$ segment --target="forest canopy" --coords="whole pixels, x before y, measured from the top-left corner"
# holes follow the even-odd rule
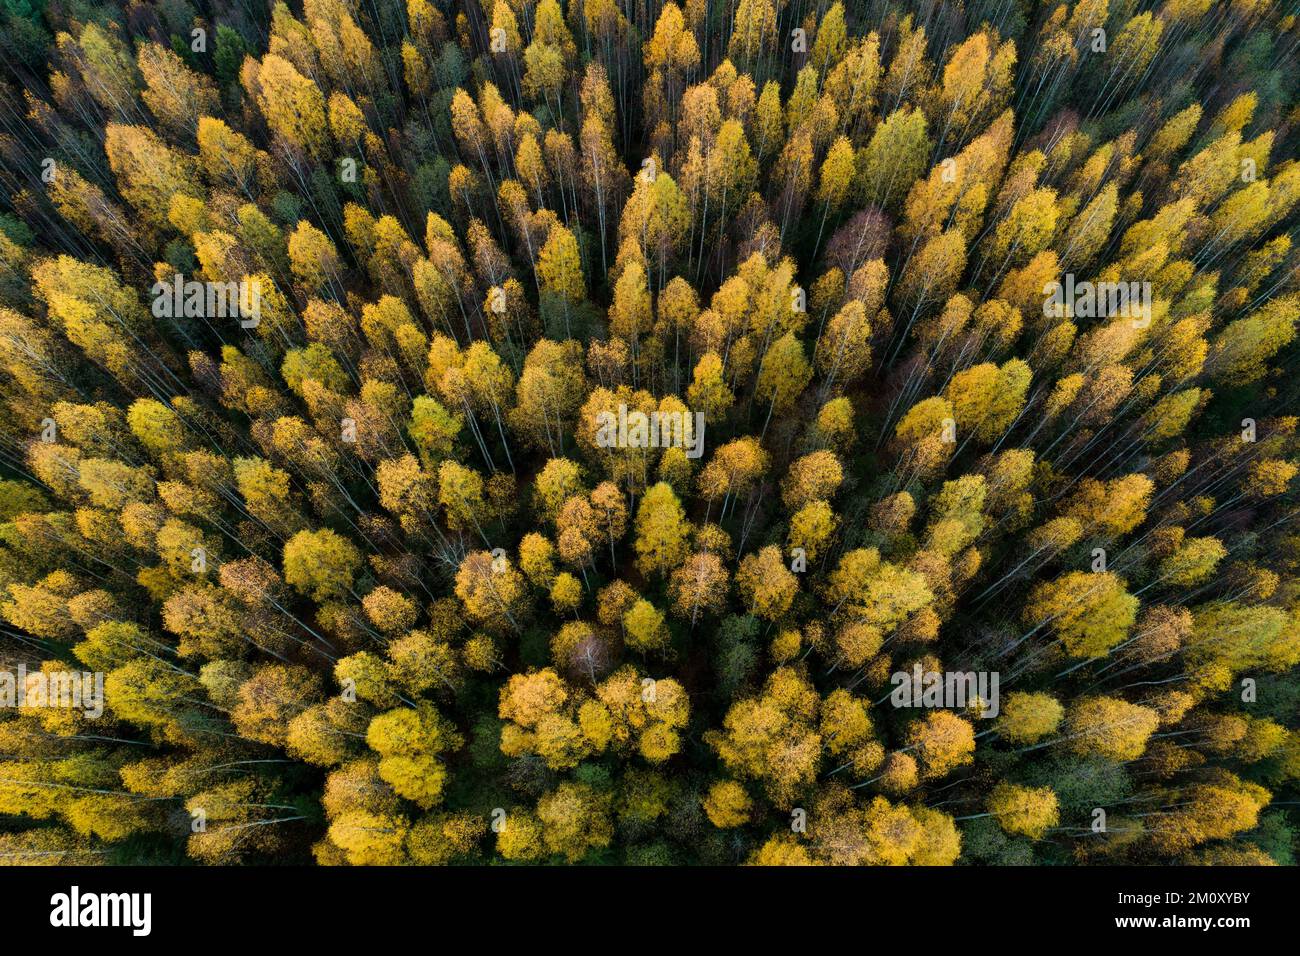
[[[1300,23],[1276,0],[965,1],[717,0],[0,0],[0,863],[837,865],[1294,864],[1300,800],[1300,418]]]

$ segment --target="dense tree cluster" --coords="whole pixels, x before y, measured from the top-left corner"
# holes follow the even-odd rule
[[[1300,391],[1300,23],[1276,0],[1018,0],[902,3],[883,0],[275,0],[0,0],[0,400],[0,670],[103,672],[105,713],[36,705],[0,709],[0,862],[840,864],[1293,863],[1300,775],[1300,531],[1296,526]],[[995,674],[999,699],[898,708],[894,674]],[[254,316],[158,306],[175,278],[260,293]],[[678,421],[676,436],[609,441],[601,416]],[[1139,314],[1069,290],[1119,284],[1149,293]]]

